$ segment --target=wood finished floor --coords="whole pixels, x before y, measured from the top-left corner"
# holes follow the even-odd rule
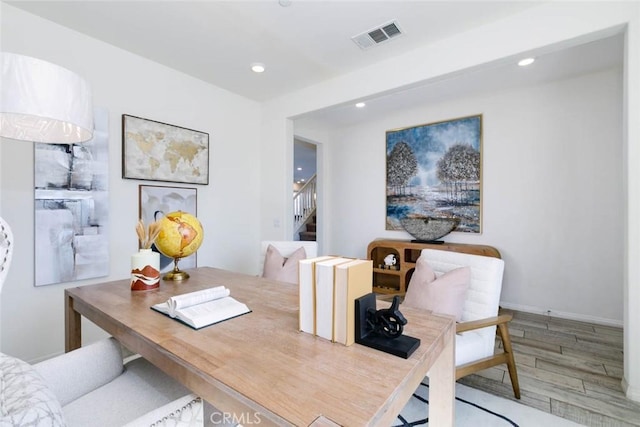
[[[508,310],[502,310],[514,316],[509,328],[516,362],[521,392],[521,403],[588,426],[640,426],[640,404],[627,399],[622,391],[621,380],[623,369],[623,333],[621,328],[593,324]],[[515,401],[508,373],[505,364],[462,378],[459,382]]]

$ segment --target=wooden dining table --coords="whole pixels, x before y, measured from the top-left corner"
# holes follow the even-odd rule
[[[436,315],[426,311],[400,306],[408,322],[403,333],[421,340],[418,349],[406,359],[357,344],[345,346],[298,330],[298,286],[210,267],[187,270],[191,277],[183,281],[162,281],[159,288],[147,291],[131,291],[129,279],[65,289],[65,349],[70,351],[82,345],[81,317],[88,319],[117,339],[132,352],[139,354],[222,412],[233,415],[239,420],[259,421],[261,425],[326,426],[391,426],[426,374],[430,385],[429,413],[430,425],[452,427],[454,420],[454,387],[455,383],[454,344],[455,323],[452,317]],[[152,305],[163,302],[173,296],[220,285],[228,287],[232,297],[250,306],[250,313],[197,330],[151,309]]]

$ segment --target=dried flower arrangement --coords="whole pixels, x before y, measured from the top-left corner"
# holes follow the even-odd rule
[[[141,249],[149,249],[154,242],[158,235],[160,231],[160,222],[158,221],[153,222],[146,228],[142,219],[139,219],[138,224],[137,222],[136,230],[140,244]]]

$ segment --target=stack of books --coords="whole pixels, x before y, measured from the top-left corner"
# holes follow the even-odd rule
[[[372,285],[373,273],[371,260],[365,260],[332,256],[323,256],[299,261],[299,296],[300,300],[299,321],[299,329],[303,332],[313,334],[328,340],[349,346],[355,342],[355,300],[360,297],[372,292]]]

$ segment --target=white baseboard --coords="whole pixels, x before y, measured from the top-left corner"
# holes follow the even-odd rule
[[[640,389],[634,388],[629,386],[628,382],[625,380],[627,379],[623,377],[622,381],[621,381],[623,389],[627,398],[633,401],[640,402]]]
[[[609,326],[623,327],[623,320],[609,319],[593,316],[581,314],[558,311],[552,310],[548,311],[542,308],[530,306],[515,304],[501,301],[500,306],[508,309],[530,313],[544,315],[571,320],[581,321],[591,323]]]

